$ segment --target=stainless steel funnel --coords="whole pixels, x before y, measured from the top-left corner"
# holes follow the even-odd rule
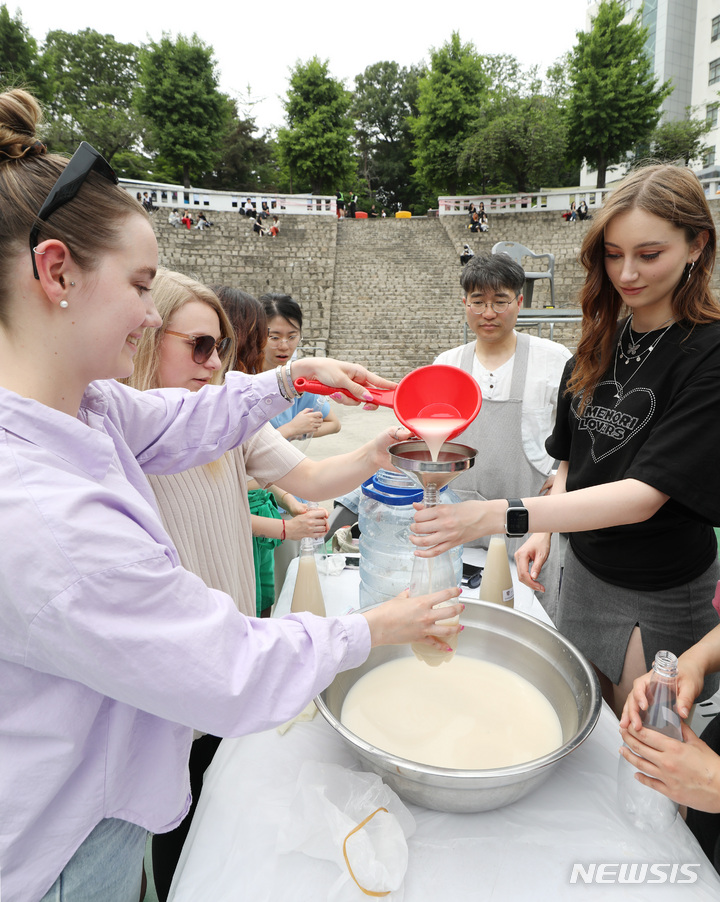
[[[413,479],[426,492],[426,504],[428,489],[438,491],[453,480],[457,476],[474,465],[477,449],[460,443],[446,442],[441,446],[437,461],[433,461],[429,450],[425,442],[419,440],[395,443],[388,448],[393,466]]]

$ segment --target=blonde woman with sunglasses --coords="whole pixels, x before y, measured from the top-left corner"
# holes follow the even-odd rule
[[[230,373],[223,386],[207,386],[201,391],[164,390],[137,392],[114,380],[129,376],[143,331],[161,326],[150,292],[157,267],[157,246],[147,213],[118,183],[109,165],[85,143],[70,160],[48,154],[35,135],[41,112],[30,94],[17,90],[0,95],[0,480],[0,762],[0,866],[3,902],[138,901],[146,833],[167,831],[181,822],[189,803],[187,764],[193,727],[222,735],[238,735],[268,728],[295,715],[341,670],[360,665],[373,645],[421,640],[433,645],[459,628],[436,626],[432,605],[457,593],[448,591],[420,599],[400,599],[362,614],[333,619],[299,615],[276,621],[243,617],[230,599],[182,567],[173,541],[162,524],[145,473],[170,473],[209,462],[253,435],[276,413],[288,407],[295,377],[317,377],[362,397],[367,380],[387,384],[361,367],[329,360],[308,360],[253,377]],[[461,611],[456,603],[443,616]]]

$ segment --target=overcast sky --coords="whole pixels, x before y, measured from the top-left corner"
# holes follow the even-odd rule
[[[252,109],[259,127],[282,126],[284,115],[281,99],[287,91],[289,70],[298,60],[306,61],[314,56],[329,60],[329,72],[352,89],[355,77],[369,65],[382,60],[393,60],[405,67],[429,58],[429,48],[442,46],[457,29],[463,42],[472,42],[481,54],[508,53],[517,57],[524,66],[539,64],[542,75],[548,66],[574,45],[576,32],[584,28],[588,0],[552,0],[546,5],[533,0],[481,0],[451,3],[449,7],[436,0],[362,0],[357,4],[325,0],[273,0],[194,2],[179,0],[172,5],[130,0],[120,3],[78,0],[63,3],[53,0],[4,0],[12,15],[19,8],[24,23],[40,43],[53,28],[73,32],[88,28],[114,35],[118,41],[139,44],[162,38],[162,31],[189,36],[194,33],[214,48],[222,90],[235,97],[250,93],[261,102]]]

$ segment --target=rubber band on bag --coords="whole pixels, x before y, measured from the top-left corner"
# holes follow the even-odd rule
[[[353,880],[364,895],[375,897],[383,897],[389,895],[391,891],[373,891],[365,888],[359,883],[354,874],[350,864],[346,849],[347,842],[351,836],[363,828],[377,813],[382,812],[388,813],[387,809],[383,807],[379,807],[374,811],[352,830],[347,835],[343,843],[343,854],[348,871]]]

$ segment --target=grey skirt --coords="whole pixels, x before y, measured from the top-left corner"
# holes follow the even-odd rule
[[[623,588],[607,583],[590,573],[579,561],[568,544],[565,556],[563,576],[556,620],[557,629],[575,644],[596,667],[616,685],[620,680],[628,642],[635,625],[639,625],[647,669],[651,668],[657,650],[668,650],[679,656],[718,624],[718,616],[712,604],[716,586],[720,577],[720,564],[717,560],[700,576],[689,583],[673,588],[654,591],[641,591]],[[720,677],[714,673],[706,679],[704,688],[697,701],[710,697],[717,690]]]

